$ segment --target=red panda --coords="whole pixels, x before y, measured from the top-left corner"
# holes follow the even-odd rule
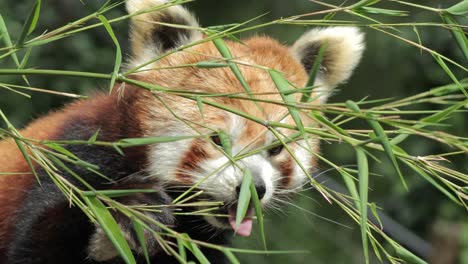
[[[176,217],[169,208],[149,216],[197,240],[223,245],[228,243],[225,233],[234,230],[235,206],[243,175],[242,168],[248,168],[252,173],[256,189],[263,207],[267,208],[277,196],[293,193],[308,181],[307,172],[317,167],[313,153],[319,151],[318,138],[312,136],[288,144],[288,152],[281,145],[241,158],[234,167],[220,149],[221,141],[216,131],[224,130],[231,140],[233,156],[269,145],[277,139],[267,126],[269,120],[295,125],[284,105],[225,96],[208,97],[208,100],[266,121],[259,123],[230,111],[205,104],[201,110],[196,101],[173,94],[146,90],[128,83],[117,83],[112,94],[99,94],[90,99],[78,101],[38,119],[19,132],[23,137],[36,140],[87,140],[99,129],[98,140],[112,142],[127,138],[204,135],[208,136],[171,142],[127,148],[123,156],[110,147],[90,145],[68,145],[67,149],[86,162],[99,166],[100,172],[112,180],[106,180],[81,167],[70,165],[72,169],[96,189],[156,189],[157,193],[132,195],[118,200],[125,204],[171,204],[173,197],[172,188],[187,188],[194,185],[211,200],[224,202],[220,212],[229,215],[229,219],[212,216]],[[41,181],[39,185],[13,139],[0,141],[0,171],[12,174],[0,177],[0,263],[119,263],[118,254],[101,229],[90,222],[79,209],[69,206],[69,201],[40,167],[36,168]],[[145,12],[132,17],[130,33],[132,54],[127,68],[146,65],[128,77],[139,81],[179,90],[180,92],[230,94],[243,93],[244,89],[229,67],[203,68],[192,66],[198,63],[222,58],[212,41],[200,41],[207,37],[199,31],[196,19],[182,6],[172,6],[157,11]],[[360,60],[364,48],[362,32],[352,27],[332,27],[310,30],[289,47],[269,37],[251,37],[241,43],[225,40],[255,98],[282,101],[277,88],[265,68],[277,69],[294,87],[304,87],[316,56],[322,45],[327,45],[315,86],[312,104],[324,103],[333,87],[347,80]],[[147,243],[152,258],[159,263],[177,263],[161,249],[156,239],[149,236]],[[127,0],[126,6],[131,15],[167,2],[162,0]],[[121,215],[114,215],[134,251],[140,254],[129,220]],[[251,233],[252,221],[248,216],[236,230],[238,235],[247,236]],[[204,250],[205,255],[215,263],[222,263],[222,254],[213,250]],[[75,178],[65,172],[62,176],[78,186],[83,187]],[[295,130],[281,128],[277,131],[285,137],[293,134]],[[314,126],[312,119],[301,113],[305,126]],[[196,44],[165,56],[160,55],[192,43]],[[182,27],[171,27],[166,24],[180,24]],[[294,153],[300,164],[293,159],[290,152]],[[210,230],[197,227],[210,225]]]

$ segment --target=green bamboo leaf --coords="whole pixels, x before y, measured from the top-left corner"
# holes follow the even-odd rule
[[[131,219],[135,233],[140,244],[140,246],[143,252],[144,258],[145,256],[146,263],[150,264],[151,263],[149,258],[148,249],[146,243],[146,241],[144,231],[142,226],[140,222],[136,219],[132,217]]]
[[[408,11],[396,10],[379,8],[369,7],[363,7],[359,10],[365,11],[366,13],[379,14],[391,16],[406,16],[408,15]]]
[[[146,193],[155,193],[156,191],[157,190],[149,189],[123,189],[121,190],[102,190],[88,191],[84,191],[83,190],[82,195],[88,197],[94,197],[97,195],[103,195],[110,198],[116,198],[135,194]]]
[[[45,146],[54,150],[69,157],[73,159],[79,159],[78,157],[71,152],[66,149],[60,145],[55,143],[46,143]]]
[[[201,115],[201,116],[204,121],[204,117],[203,104],[202,100],[200,96],[196,96],[197,105]]]
[[[199,249],[198,245],[193,242],[190,242],[191,248],[190,246],[191,251],[193,254],[197,259],[200,263],[201,264],[210,264],[210,262],[205,256],[201,250]]]
[[[236,214],[236,230],[240,225],[242,221],[245,217],[250,203],[251,197],[250,185],[253,184],[253,178],[250,170],[246,168],[245,170],[244,168],[244,173],[241,185],[237,207]]]
[[[311,114],[312,117],[324,125],[334,130],[343,135],[349,136],[349,134],[344,130],[338,126],[329,121],[324,115],[319,112],[315,111],[312,111]]]
[[[232,157],[232,145],[231,140],[228,134],[222,130],[219,130],[218,133],[219,139],[220,137],[221,144],[226,154],[230,157]]]
[[[406,182],[402,174],[398,164],[391,144],[383,128],[377,120],[376,121],[374,115],[368,113],[366,115],[367,119],[366,120],[371,127],[378,138],[386,154],[390,160],[402,183],[406,190],[408,188]],[[348,100],[345,104],[352,110],[358,113],[362,113],[359,107],[355,102]]]
[[[415,255],[403,247],[398,245],[394,245],[396,252],[399,256],[409,264],[428,264],[428,263]]]
[[[39,17],[41,5],[41,0],[36,0],[36,1],[26,21],[23,26],[22,30],[15,45],[17,48],[23,47],[24,42],[27,36],[31,33],[32,33],[36,26]]]
[[[447,118],[453,113],[459,109],[464,106],[464,102],[460,102],[453,105],[452,105],[441,111],[439,111],[429,116],[425,117],[420,120],[420,124],[417,124],[413,126],[412,127],[416,129],[422,128],[426,126],[430,123],[439,123],[443,120]],[[408,137],[412,134],[400,134],[389,141],[393,145],[398,145]]]
[[[359,181],[360,206],[360,212],[361,216],[360,221],[361,231],[361,235],[363,250],[364,255],[366,264],[370,263],[369,262],[368,242],[367,237],[368,224],[367,221],[368,220],[367,213],[368,189],[368,178],[369,178],[367,157],[364,151],[361,147],[355,147],[357,158]]]
[[[262,209],[260,200],[253,181],[251,181],[250,188],[251,198],[255,211],[256,216],[260,231],[260,233],[264,247],[265,250],[267,250],[266,242],[266,238],[264,228],[264,222]]]
[[[248,94],[251,94],[251,90],[248,84],[242,74],[237,64],[233,62],[229,61],[228,64],[231,69],[231,70],[239,81],[244,89]],[[222,38],[218,38],[213,40],[213,42],[216,47],[220,53],[224,58],[229,60],[233,59],[233,57],[229,49],[226,44]]]
[[[461,84],[453,73],[444,61],[440,56],[436,54],[432,54],[434,58],[438,63],[441,67],[452,80],[452,81],[458,85],[459,89],[463,92],[466,97],[468,97],[468,93],[465,88]]]
[[[451,200],[457,204],[462,205],[458,199],[451,193],[445,188],[436,181],[428,174],[422,169],[411,163],[407,161],[404,161],[405,164],[413,170],[420,175],[427,181],[441,192]]]
[[[381,263],[382,261],[383,263],[383,260],[378,247],[377,248],[376,242],[373,242],[375,241],[371,239],[369,240],[370,242],[372,247],[375,254]]]
[[[180,238],[177,238],[177,242],[179,254],[181,258],[185,261],[187,261],[187,254],[185,248],[185,241]],[[187,234],[183,234],[181,235],[185,235]]]
[[[126,156],[125,155],[121,148],[116,144],[112,144],[112,146],[116,151],[118,153],[122,156]]]
[[[350,8],[355,10],[361,8],[361,7],[370,6],[375,4],[381,1],[379,0],[362,0],[358,2],[351,6],[350,7]]]
[[[100,132],[100,128],[98,128],[94,134],[88,139],[88,141],[90,144],[95,143]]]
[[[37,173],[30,157],[23,145],[21,141],[17,139],[14,140],[19,149],[26,161],[33,174],[38,182],[40,183],[40,179]]]
[[[447,13],[441,14],[442,19],[446,25],[447,24],[452,25],[450,26],[450,30],[460,49],[464,55],[466,60],[467,58],[468,60],[468,39],[465,33],[461,27],[457,25],[459,25],[455,18],[453,18],[450,14]]]
[[[164,143],[177,141],[182,140],[195,138],[197,136],[165,136],[161,137],[156,137],[136,138],[132,138],[122,139],[117,142],[118,145],[122,147],[130,147],[146,145],[158,143]]]
[[[123,235],[118,225],[104,204],[100,200],[95,197],[88,197],[84,196],[83,199],[93,213],[96,219],[101,227],[115,247],[124,261],[128,264],[136,263],[135,259],[128,244]]]
[[[289,105],[295,105],[295,99],[294,95],[286,95],[285,93],[290,90],[291,86],[288,81],[284,78],[280,72],[274,70],[270,70],[268,71],[269,73],[271,78],[275,84],[282,97],[284,102]],[[303,134],[305,133],[304,127],[298,111],[296,107],[291,106],[287,106],[288,110],[290,114],[297,126],[299,131]]]
[[[231,263],[232,264],[240,264],[239,260],[236,257],[231,251],[226,248],[223,248],[223,252],[227,258],[228,258]]]
[[[447,12],[454,15],[464,15],[468,14],[468,0],[464,0],[444,10]]]
[[[229,67],[229,64],[224,62],[208,61],[202,61],[195,64],[195,66],[199,68],[218,68]]]
[[[327,48],[327,44],[325,42],[320,48],[313,64],[313,66],[309,73],[309,77],[307,82],[306,87],[312,87],[315,83],[316,78],[319,71]],[[300,100],[302,102],[310,102],[311,100],[311,96],[313,89],[312,89],[308,92],[303,94]]]
[[[103,15],[99,15],[98,17],[99,19],[103,24],[109,35],[114,43],[116,47],[116,52],[114,64],[114,68],[112,74],[109,91],[111,92],[115,84],[116,79],[119,75],[119,71],[122,61],[122,57],[120,45],[117,38],[116,37],[112,28],[108,21]]]
[[[381,220],[377,211],[377,205],[374,203],[370,203],[369,206],[373,215],[378,222],[379,223],[380,229],[384,230],[383,229],[383,225]]]
[[[360,206],[359,202],[360,200],[358,191],[355,183],[352,176],[347,172],[343,170],[338,170],[342,176],[349,193],[350,193],[354,201],[355,205],[358,210],[360,210]]]
[[[8,47],[12,47],[13,45],[7,28],[2,16],[0,14],[0,35],[1,35],[5,46]],[[16,52],[12,52],[10,56],[11,56],[15,64],[19,67],[20,65]]]

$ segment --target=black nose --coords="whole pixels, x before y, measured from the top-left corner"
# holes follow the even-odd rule
[[[265,196],[266,190],[265,184],[263,180],[264,179],[260,179],[254,178],[254,183],[255,187],[259,200],[263,200],[261,199]],[[239,184],[236,188],[237,197],[239,197],[241,186],[241,184]]]

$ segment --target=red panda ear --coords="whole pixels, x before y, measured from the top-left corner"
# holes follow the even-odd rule
[[[198,28],[199,25],[195,17],[187,10],[179,5],[174,5],[166,0],[127,0],[126,5],[128,13],[134,15],[131,19],[130,34],[132,54],[133,55],[130,64],[133,66],[137,66],[153,59],[159,55],[183,45],[193,42],[202,38],[202,33],[194,29],[187,29],[187,27]],[[167,25],[170,24],[175,26]]]
[[[358,28],[352,27],[328,27],[330,28],[313,29],[302,35],[294,44],[291,48],[292,51],[304,66],[307,72],[310,71],[321,47],[326,45],[319,73],[314,84],[317,86],[318,96],[321,102],[326,101],[333,87],[349,79],[354,69],[360,61],[364,48],[364,35]]]

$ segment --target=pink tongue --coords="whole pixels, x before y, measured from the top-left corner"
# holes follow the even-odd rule
[[[236,231],[236,212],[235,208],[230,208],[229,211],[229,222],[232,228],[238,235],[246,237],[250,235],[252,230],[252,220],[249,215],[249,211],[246,216],[242,221]]]

